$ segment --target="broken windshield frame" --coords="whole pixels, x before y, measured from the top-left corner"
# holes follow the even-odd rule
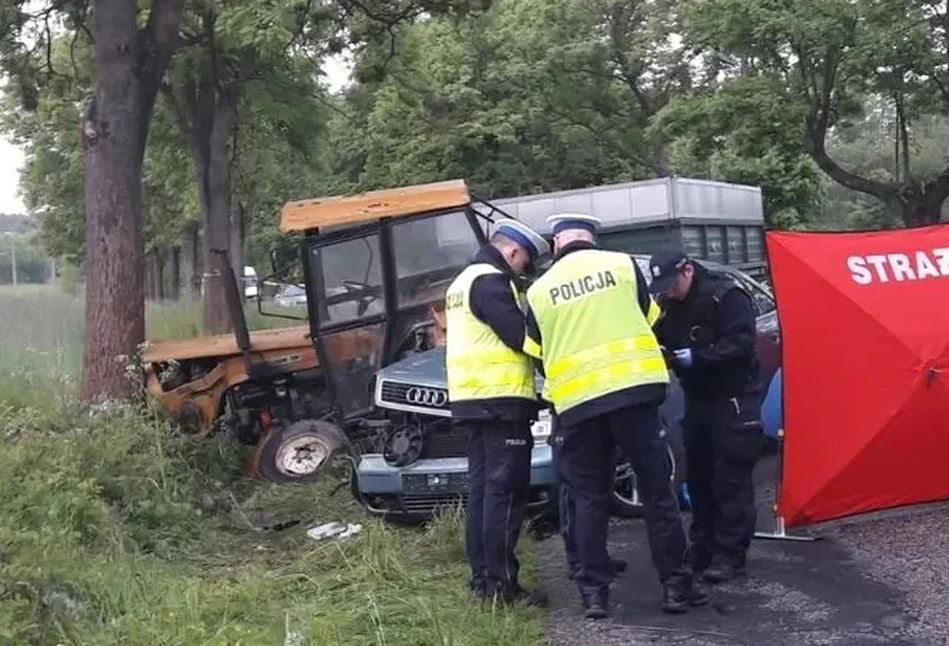
[[[399,280],[413,278],[425,284],[425,277],[441,279],[432,282],[441,284],[452,272],[451,279],[470,260],[470,256],[485,242],[492,216],[469,209],[453,209],[373,222],[355,227],[342,228],[323,234],[308,237],[305,242],[304,262],[311,330],[317,334],[374,324],[393,317],[400,309],[413,305],[408,293],[399,298]],[[451,234],[457,244],[468,245],[465,251],[472,251],[460,264],[453,255],[450,260],[454,266],[446,268],[435,267],[431,262],[426,262],[424,270],[414,276],[401,269],[397,255],[407,239],[394,231],[404,231],[411,226],[418,229],[423,222],[433,222],[437,243],[438,222],[449,222],[444,218],[457,218],[458,226],[448,225],[441,230],[444,235]],[[424,251],[440,253],[441,246],[436,245]],[[340,271],[339,260],[349,264]],[[468,232],[459,238],[459,232]],[[469,246],[463,237],[471,241]]]

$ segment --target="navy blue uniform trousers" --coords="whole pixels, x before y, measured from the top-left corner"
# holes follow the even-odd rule
[[[518,585],[519,564],[514,553],[521,529],[530,486],[530,463],[533,440],[530,421],[458,421],[458,425],[468,431],[468,496],[465,535],[467,556],[472,575],[471,584],[476,592],[490,594],[514,590]]]
[[[617,446],[632,466],[643,503],[651,556],[662,584],[672,586],[688,586],[692,577],[685,563],[687,543],[677,498],[670,481],[670,466],[657,405],[645,405],[625,408],[587,420],[573,427],[562,429],[563,441],[559,453],[559,466],[569,487],[574,507],[569,532],[575,542],[580,568],[575,580],[582,591],[591,593],[606,590],[614,577],[607,546],[609,499],[615,479],[615,453]]]
[[[723,397],[702,401],[687,397],[683,430],[686,453],[686,477],[692,504],[692,521],[689,532],[691,545],[690,563],[694,571],[701,571],[713,564],[743,568],[756,525],[756,512],[753,478],[754,467],[762,452],[764,439],[760,418],[760,405],[756,394],[750,393],[734,398]]]
[[[561,453],[564,436],[556,415],[552,413],[551,430],[548,442],[551,446],[552,464],[556,480],[556,487],[558,510],[559,532],[563,542],[568,571],[575,572],[579,566],[579,559],[573,531],[575,524],[575,503],[561,465]]]

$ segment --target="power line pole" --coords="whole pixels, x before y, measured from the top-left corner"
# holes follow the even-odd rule
[[[18,281],[17,270],[16,245],[16,240],[14,236],[10,235],[11,248],[12,262],[12,278],[13,286],[17,286]]]

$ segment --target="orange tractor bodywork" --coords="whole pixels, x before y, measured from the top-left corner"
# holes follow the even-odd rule
[[[331,357],[335,367],[366,361],[382,366],[384,338],[377,326],[355,327],[323,338],[318,345],[314,338],[314,324],[247,332],[242,303],[234,321],[235,333],[182,340],[161,340],[148,343],[143,354],[145,388],[149,395],[187,432],[205,436],[233,422],[245,430],[241,439],[256,446],[247,474],[283,481],[311,478],[321,464],[301,475],[268,463],[286,458],[284,437],[274,439],[280,432],[301,446],[306,438],[328,447],[326,456],[344,442],[342,433],[325,421],[325,411],[333,407],[332,395],[322,394],[327,384],[320,357]],[[467,207],[470,198],[464,181],[454,181],[359,194],[288,203],[282,210],[280,229],[286,233],[304,232],[317,237],[327,229],[352,227],[371,222]],[[451,278],[429,281],[413,292],[414,301],[427,306],[428,316],[423,328],[423,344],[430,348],[445,344],[444,295]],[[290,390],[298,412],[283,416],[275,401]],[[315,293],[307,283],[307,299]]]

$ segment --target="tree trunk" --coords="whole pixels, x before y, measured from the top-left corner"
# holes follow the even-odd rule
[[[137,26],[137,4],[128,0],[95,0],[93,15],[96,67],[96,89],[85,105],[80,131],[85,166],[86,258],[86,301],[81,394],[84,400],[125,399],[137,395],[137,385],[125,376],[125,366],[131,362],[145,336],[143,240],[141,171],[148,130],[158,87],[175,46],[184,0],[156,0],[143,29]]]
[[[169,297],[173,300],[178,301],[181,297],[181,246],[175,245],[169,251],[168,266],[169,264],[168,289]]]
[[[182,272],[187,286],[189,298],[193,301],[199,301],[201,297],[201,278],[202,270],[200,237],[199,232],[200,226],[198,222],[189,222],[185,228],[184,237],[184,245],[182,262],[183,268]]]
[[[904,224],[908,228],[931,225],[939,223],[941,219],[941,210],[946,198],[944,194],[933,190],[918,192],[905,196],[901,199],[897,198],[890,202],[896,208]]]
[[[165,300],[166,296],[165,285],[165,266],[166,252],[165,248],[160,248],[155,250],[155,255],[154,259],[155,265],[155,279],[156,299],[160,302]]]
[[[150,253],[146,253],[144,257],[144,266],[145,276],[144,295],[146,303],[154,299],[154,287],[155,283],[154,276],[154,264],[152,256]]]
[[[231,251],[232,156],[233,148],[233,134],[236,123],[239,95],[236,90],[220,91],[214,104],[214,112],[209,120],[194,118],[191,123],[211,123],[208,130],[195,132],[196,144],[195,166],[198,177],[198,194],[204,221],[203,253],[207,269],[204,274],[202,301],[203,325],[206,334],[221,334],[230,331],[232,327],[228,312],[224,281],[215,252],[223,250]]]
[[[147,115],[138,90],[110,91],[113,87],[135,87],[137,83],[132,76],[131,65],[113,64],[98,69],[99,89],[88,110],[83,124],[83,142],[85,165],[86,251],[87,267],[82,393],[86,400],[104,397],[125,398],[133,394],[132,382],[125,378],[124,369],[144,338],[144,277],[141,200],[141,171],[144,142],[141,136],[141,124]],[[99,49],[109,46],[97,43]]]
[[[915,227],[938,223],[941,218],[942,206],[949,197],[949,167],[945,168],[941,174],[932,180],[908,187],[905,182],[893,183],[882,182],[868,177],[861,177],[841,167],[828,153],[826,149],[827,127],[823,124],[810,124],[807,130],[804,142],[804,150],[828,176],[842,186],[875,197],[899,214],[906,227]]]

